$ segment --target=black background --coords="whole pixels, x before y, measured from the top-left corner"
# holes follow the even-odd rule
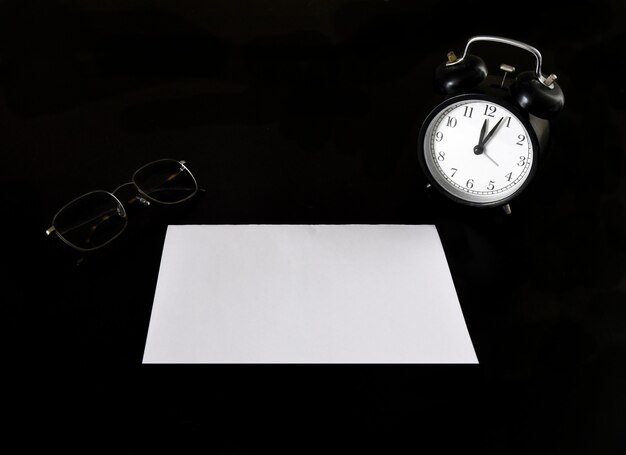
[[[56,449],[86,453],[137,453],[164,447],[180,453],[355,452],[370,448],[387,453],[436,453],[479,449],[483,453],[626,453],[626,251],[625,118],[626,6],[622,0],[535,3],[478,1],[168,1],[83,1],[2,2],[0,12],[0,129],[4,299],[5,417],[5,432],[26,449]],[[233,224],[384,223],[437,224],[480,365],[141,366],[166,224]],[[460,53],[469,37],[480,34],[501,35],[535,45],[544,55],[544,71],[557,73],[566,98],[566,108],[554,123],[552,147],[535,180],[512,205],[513,214],[459,207],[425,190],[426,180],[418,167],[415,142],[422,121],[441,99],[432,89],[432,73],[450,49]],[[186,160],[207,194],[175,210],[142,207],[131,213],[128,230],[104,251],[91,255],[77,268],[75,255],[61,242],[43,235],[57,209],[74,197],[94,189],[113,190],[143,164],[164,157]],[[494,74],[501,62],[529,70],[535,65],[530,54],[497,45],[475,45]]]

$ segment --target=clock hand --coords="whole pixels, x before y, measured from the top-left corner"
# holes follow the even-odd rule
[[[473,149],[473,150],[476,155],[482,154],[484,152],[483,141],[484,136],[488,125],[488,119],[485,119],[483,125],[481,129],[478,143]]]
[[[487,128],[488,123],[488,119],[485,119],[485,120],[481,129],[479,138],[478,145],[480,145],[483,143],[483,139]]]
[[[501,117],[501,118],[498,122],[484,138],[482,142],[478,145],[484,147],[486,144],[494,134],[504,119],[504,117]]]
[[[486,157],[494,164],[498,167],[499,167],[498,163],[494,160],[488,155],[487,154],[487,153],[483,151],[483,155]]]

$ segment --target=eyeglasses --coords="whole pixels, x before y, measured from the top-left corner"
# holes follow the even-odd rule
[[[115,194],[123,187],[133,185],[139,194],[129,200],[129,204],[137,201],[147,206],[153,202],[167,205],[178,204],[192,198],[199,189],[195,178],[186,166],[186,162],[169,159],[162,159],[147,164],[135,171],[130,182],[124,183],[111,192],[98,190],[87,193],[73,200],[60,209],[53,218],[51,227],[45,231],[47,235],[54,234],[71,247],[80,251],[92,251],[104,246],[119,236],[124,230],[127,224],[127,215],[125,207]]]

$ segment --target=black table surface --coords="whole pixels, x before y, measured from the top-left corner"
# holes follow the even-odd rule
[[[389,453],[435,453],[477,449],[484,453],[626,453],[626,93],[626,6],[623,1],[525,3],[373,0],[277,1],[77,1],[3,2],[0,9],[0,138],[4,251],[4,354],[8,425],[5,430],[26,448],[55,448],[83,453],[138,453],[163,446],[179,453],[354,452],[370,448]],[[141,364],[167,224],[436,224],[480,365],[221,365],[153,366]],[[460,207],[429,191],[417,160],[416,137],[424,117],[442,98],[432,90],[433,71],[451,49],[461,53],[469,36],[500,35],[530,43],[543,52],[545,73],[555,72],[566,97],[565,109],[553,124],[551,148],[532,184],[512,204],[512,213]],[[44,234],[59,207],[89,190],[113,190],[143,164],[161,158],[184,159],[207,193],[177,208],[142,207],[131,214],[128,228],[115,242],[76,265],[76,254],[59,241]],[[496,74],[501,63],[533,69],[533,57],[511,48],[476,44],[475,50]]]

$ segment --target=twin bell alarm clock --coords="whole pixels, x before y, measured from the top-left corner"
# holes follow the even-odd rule
[[[458,58],[453,51],[447,54],[447,60],[435,70],[435,84],[438,91],[446,96],[445,100],[431,111],[421,127],[418,143],[420,165],[432,186],[449,198],[461,204],[478,207],[503,207],[506,213],[511,214],[509,202],[523,191],[531,181],[548,144],[550,122],[564,107],[564,96],[554,74],[546,76],[542,73],[542,56],[536,48],[515,40],[493,36],[475,36],[468,40],[462,56]],[[516,74],[514,67],[505,63],[501,64],[502,75],[489,78],[486,63],[479,57],[468,52],[474,43],[483,41],[499,43],[523,49],[534,55],[536,62],[535,69]]]

